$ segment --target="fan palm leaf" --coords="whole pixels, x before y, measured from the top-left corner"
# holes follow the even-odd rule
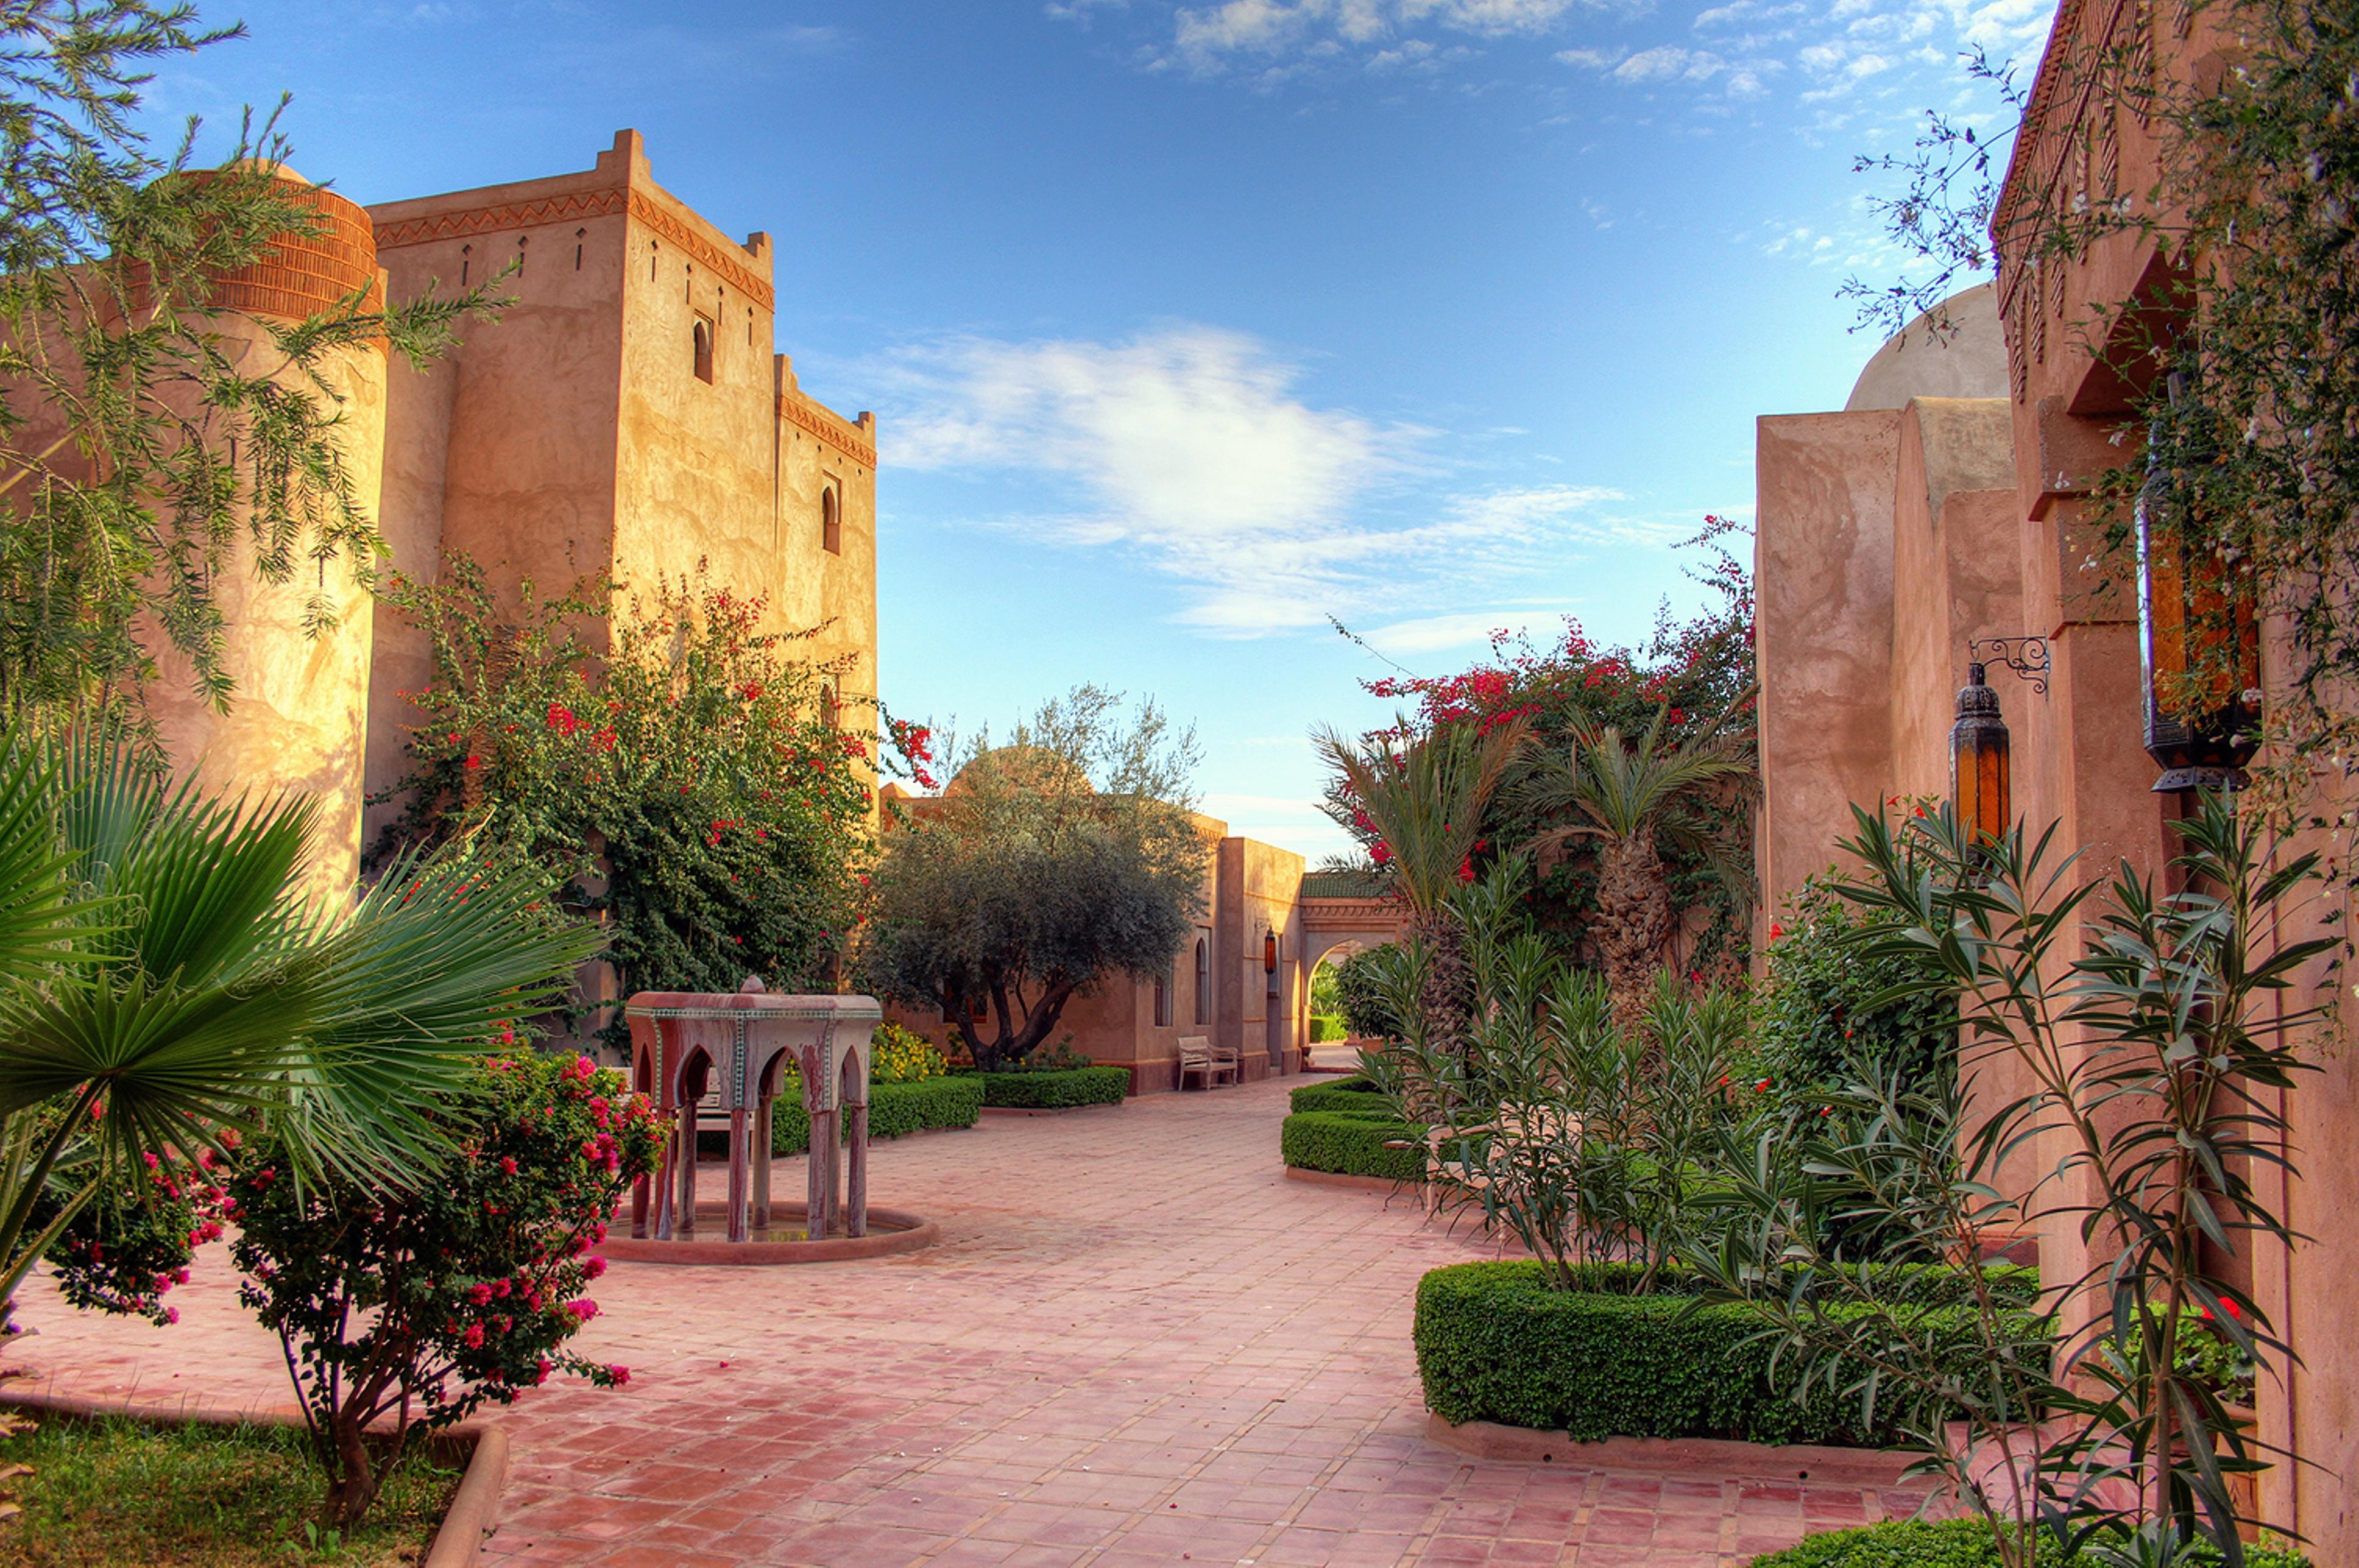
[[[590,928],[541,919],[525,885],[467,862],[463,844],[431,858],[401,860],[347,912],[307,905],[297,889],[316,810],[302,800],[221,801],[157,777],[117,738],[78,737],[41,767],[0,751],[0,1295],[5,1301],[50,1237],[25,1236],[35,1202],[73,1149],[67,1214],[147,1153],[194,1160],[225,1129],[279,1132],[295,1157],[295,1178],[334,1175],[383,1190],[428,1178],[446,1149],[443,1111],[501,1024],[546,1007],[597,943]]]

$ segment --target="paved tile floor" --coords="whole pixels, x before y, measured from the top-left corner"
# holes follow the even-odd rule
[[[700,1568],[708,1564],[1228,1564],[1555,1563],[1725,1568],[1816,1530],[1909,1511],[1913,1498],[1861,1488],[1478,1461],[1427,1441],[1409,1337],[1412,1290],[1426,1269],[1488,1253],[1478,1239],[1425,1221],[1413,1202],[1284,1180],[1275,1151],[1289,1079],[1055,1117],[1011,1118],[877,1146],[872,1169],[875,1201],[938,1216],[945,1240],[920,1254],[833,1266],[692,1269],[616,1264],[597,1287],[603,1312],[577,1342],[589,1356],[632,1367],[627,1388],[545,1388],[496,1416],[514,1434],[514,1464],[489,1563]],[[27,1296],[19,1359],[36,1379],[70,1393],[284,1409],[290,1399],[277,1345],[238,1307],[224,1249],[214,1247],[175,1297],[184,1321],[168,1330],[77,1314],[46,1293]],[[800,1170],[780,1171],[779,1191],[799,1192]]]

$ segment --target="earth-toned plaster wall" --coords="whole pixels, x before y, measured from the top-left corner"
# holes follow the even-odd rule
[[[786,357],[776,354],[769,236],[734,242],[656,183],[641,136],[624,130],[586,171],[383,204],[369,210],[399,299],[495,280],[506,302],[493,319],[463,323],[453,352],[421,372],[397,366],[392,376],[383,528],[397,568],[432,579],[446,550],[472,554],[511,597],[526,577],[547,593],[593,572],[612,572],[626,594],[695,577],[767,604],[766,626],[782,631],[825,627],[807,648],[813,660],[848,666],[834,682],[852,694],[874,693],[876,681],[875,417],[844,419],[798,388]],[[410,709],[403,696],[430,675],[424,638],[391,610],[378,612],[379,660],[370,704],[369,780],[380,791],[398,779]],[[822,490],[834,488],[841,534],[832,552],[821,531]]]
[[[1755,951],[1765,948],[1767,924],[1805,877],[1832,863],[1836,840],[1851,833],[1850,804],[1876,802],[1890,792],[1894,517],[1899,411],[1764,416],[1757,426],[1756,555],[1757,655],[1762,681],[1759,707],[1765,808],[1756,837],[1756,871],[1762,896]]]

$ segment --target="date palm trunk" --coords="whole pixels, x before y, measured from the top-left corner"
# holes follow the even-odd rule
[[[1647,832],[1605,841],[1600,852],[1598,912],[1593,926],[1609,990],[1614,1021],[1625,1039],[1635,1039],[1643,1028],[1649,1003],[1653,973],[1673,920],[1672,900],[1651,827]]]

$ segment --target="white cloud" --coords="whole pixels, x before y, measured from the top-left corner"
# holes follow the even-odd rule
[[[1726,69],[1726,61],[1708,51],[1694,51],[1673,46],[1662,46],[1635,54],[1621,62],[1611,73],[1617,80],[1627,82],[1642,82],[1671,80],[1705,81]]]
[[[1177,8],[1169,52],[1162,60],[1207,75],[1236,67],[1263,68],[1273,60],[1297,53],[1311,56],[1365,51],[1371,67],[1384,69],[1449,54],[1429,33],[1454,34],[1482,39],[1545,33],[1560,27],[1570,15],[1597,8],[1605,0],[1222,0],[1217,4]]]
[[[1123,342],[951,340],[912,349],[865,373],[890,389],[886,425],[890,461],[908,469],[1032,472],[1053,477],[1077,504],[1063,515],[1003,524],[1069,547],[1122,550],[1189,587],[1180,620],[1214,636],[1248,637],[1310,626],[1374,603],[1397,611],[1404,593],[1434,595],[1582,544],[1660,546],[1674,531],[1599,514],[1619,493],[1579,485],[1502,490],[1460,497],[1435,516],[1386,523],[1367,505],[1426,465],[1427,430],[1312,404],[1297,391],[1300,372],[1247,335],[1201,325],[1174,325]]]
[[[1561,623],[1565,611],[1538,609],[1493,609],[1408,619],[1375,627],[1365,634],[1368,644],[1386,655],[1412,656],[1477,645],[1487,645],[1496,634],[1523,635],[1544,627],[1552,633]]]

